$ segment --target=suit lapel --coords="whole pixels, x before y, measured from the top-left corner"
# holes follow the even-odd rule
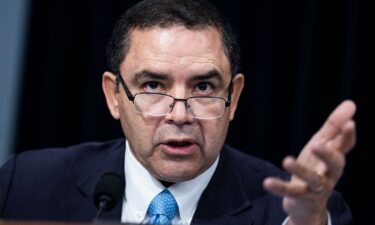
[[[232,160],[228,149],[224,145],[220,158],[218,166],[209,184],[202,194],[201,198],[199,201],[197,209],[194,216],[192,224],[228,224],[232,223],[233,216],[245,210],[248,210],[253,206],[248,198],[246,190],[242,180],[240,172],[236,168],[236,162]],[[251,224],[251,221],[247,221],[247,224]]]

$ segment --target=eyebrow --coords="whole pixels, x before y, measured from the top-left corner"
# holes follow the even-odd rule
[[[140,72],[135,74],[135,82],[138,82],[144,79],[149,79],[164,80],[168,80],[169,78],[170,77],[166,74],[152,72],[147,70],[144,70]]]
[[[213,69],[203,74],[198,74],[193,76],[190,80],[193,81],[200,81],[204,80],[215,79],[219,81],[220,82],[224,81],[223,80],[222,76],[217,70]]]
[[[160,73],[154,72],[147,70],[143,70],[140,72],[135,74],[135,77],[134,82],[138,83],[139,82],[145,79],[162,80],[167,80],[171,78],[171,76],[167,74]],[[189,80],[192,81],[202,81],[211,79],[215,79],[221,83],[223,82],[223,80],[222,76],[217,70],[213,69],[205,73],[193,75]]]

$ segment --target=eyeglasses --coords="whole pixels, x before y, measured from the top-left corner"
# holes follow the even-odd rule
[[[231,100],[232,86],[232,82],[228,87],[228,100],[220,97],[204,96],[193,96],[185,99],[175,98],[171,95],[160,93],[153,93],[143,92],[137,93],[133,95],[130,91],[122,77],[120,73],[117,73],[116,84],[121,83],[127,96],[129,100],[133,102],[136,112],[144,115],[151,116],[164,116],[172,112],[175,103],[179,101],[184,102],[187,110],[194,118],[199,119],[214,119],[222,117],[224,115],[226,107],[230,106]]]

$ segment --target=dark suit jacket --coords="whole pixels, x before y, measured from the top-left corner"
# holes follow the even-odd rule
[[[115,172],[124,177],[124,154],[125,144],[124,140],[116,140],[106,143],[86,143],[63,149],[59,148],[24,152],[13,157],[0,169],[0,199],[2,218],[7,219],[66,221],[91,222],[97,211],[93,203],[93,195],[95,187],[101,175],[107,172]],[[224,146],[218,166],[211,180],[200,198],[193,220],[192,224],[231,225],[266,225],[280,225],[286,216],[282,209],[281,199],[270,194],[262,188],[262,182],[265,177],[272,175],[287,178],[286,174],[274,166],[262,160],[244,154],[228,146]],[[350,209],[336,191],[330,198],[329,207],[334,224],[349,224],[351,217]],[[102,215],[102,219],[120,221],[122,204],[120,202],[113,210]]]

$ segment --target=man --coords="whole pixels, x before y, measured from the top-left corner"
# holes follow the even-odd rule
[[[1,170],[1,201],[3,218],[8,219],[91,221],[97,210],[92,202],[95,187],[102,175],[108,172],[115,172],[125,179],[124,200],[109,212],[103,213],[102,218],[125,222],[163,224],[302,224],[306,225],[347,224],[351,222],[351,214],[343,199],[333,190],[343,171],[346,154],[355,144],[354,102],[345,101],[334,110],[320,130],[310,140],[297,158],[287,157],[282,164],[291,177],[265,161],[244,154],[224,144],[229,124],[234,117],[238,101],[244,85],[244,75],[237,72],[238,66],[238,50],[233,34],[214,7],[204,1],[182,0],[144,0],[125,12],[115,27],[108,47],[109,71],[103,74],[102,84],[108,107],[113,117],[120,120],[126,139],[102,143],[87,143],[67,148],[27,152],[11,158]],[[153,214],[154,202],[161,204],[164,200],[156,199],[158,195],[168,196],[168,216],[161,213]]]

